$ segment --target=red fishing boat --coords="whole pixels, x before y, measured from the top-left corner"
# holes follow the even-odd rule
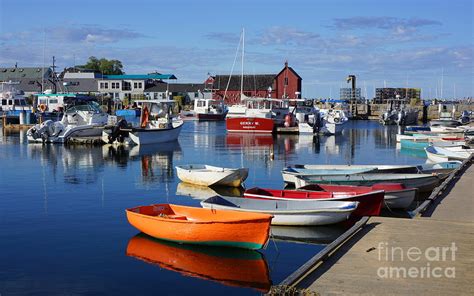
[[[285,190],[266,189],[255,187],[245,191],[244,197],[249,198],[280,200],[290,200],[311,201],[319,200],[322,201],[356,201],[360,203],[352,214],[354,216],[378,216],[381,210],[384,198],[384,190],[378,190],[367,192],[357,192],[348,190],[344,191],[343,190],[333,191],[321,191],[323,192],[313,191]]]

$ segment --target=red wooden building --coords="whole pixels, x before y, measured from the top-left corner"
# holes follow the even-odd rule
[[[245,96],[280,98],[289,98],[291,99],[300,98],[301,90],[301,85],[302,79],[286,62],[284,68],[277,74],[268,74],[244,75],[243,80],[243,92]],[[208,78],[205,83],[208,87],[213,89],[213,98],[218,99],[223,99],[225,93],[225,103],[228,104],[240,103],[241,81],[241,75],[216,75],[218,76]],[[228,84],[227,94],[225,92]]]

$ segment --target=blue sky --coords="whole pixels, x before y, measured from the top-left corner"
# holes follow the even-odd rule
[[[474,96],[473,54],[473,0],[431,1],[380,0],[338,1],[283,1],[279,0],[201,1],[145,1],[141,0],[127,1],[52,1],[0,0],[0,66],[43,66],[43,51],[48,66],[54,54],[60,68],[85,63],[90,56],[122,60],[127,74],[157,72],[175,74],[180,82],[203,82],[208,74],[230,74],[242,28],[245,28],[245,73],[250,74],[279,73],[286,59],[303,79],[303,96],[308,97],[338,97],[339,87],[347,87],[345,79],[350,73],[358,76],[358,86],[371,98],[375,87],[422,87],[422,98],[442,96],[446,98]],[[241,71],[239,62],[234,71]]]

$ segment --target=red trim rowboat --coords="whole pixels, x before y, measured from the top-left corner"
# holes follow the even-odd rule
[[[384,190],[364,192],[361,193],[347,190],[345,191],[341,190],[328,192],[288,190],[281,190],[267,189],[255,187],[247,190],[244,193],[244,197],[249,198],[280,200],[290,200],[313,201],[318,200],[325,201],[323,200],[340,201],[356,201],[360,203],[357,208],[352,214],[352,216],[378,216],[381,210],[384,198]]]
[[[319,184],[313,184],[305,186],[299,188],[299,190],[309,191],[330,192],[339,191],[337,192],[345,191],[349,191],[357,193],[357,194],[366,193],[378,190],[385,190],[384,207],[389,208],[396,208],[405,209],[409,207],[414,200],[416,196],[417,190],[416,188],[406,188],[403,184],[399,183],[379,183],[371,186],[361,186],[341,185]]]

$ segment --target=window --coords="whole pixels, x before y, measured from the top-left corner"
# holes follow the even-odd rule
[[[2,99],[1,103],[3,104],[1,105],[7,105],[7,100],[6,99]]]
[[[140,88],[142,88],[142,83],[140,81],[138,84],[138,88],[142,89]]]
[[[288,77],[285,77],[284,82],[285,85],[288,85]]]
[[[20,100],[19,99],[15,99],[15,101],[14,99],[15,105],[20,106],[21,104],[20,105]]]
[[[49,102],[51,104],[57,104],[58,103],[58,99],[50,99]]]
[[[108,83],[106,83],[108,82],[104,83],[104,88],[107,89],[108,89]]]
[[[9,99],[11,100],[8,100],[8,105],[13,105],[13,100]]]
[[[134,82],[134,88],[138,88],[138,83],[136,82]]]
[[[194,95],[195,98],[198,98],[199,97],[199,93],[197,92],[195,92]]]

